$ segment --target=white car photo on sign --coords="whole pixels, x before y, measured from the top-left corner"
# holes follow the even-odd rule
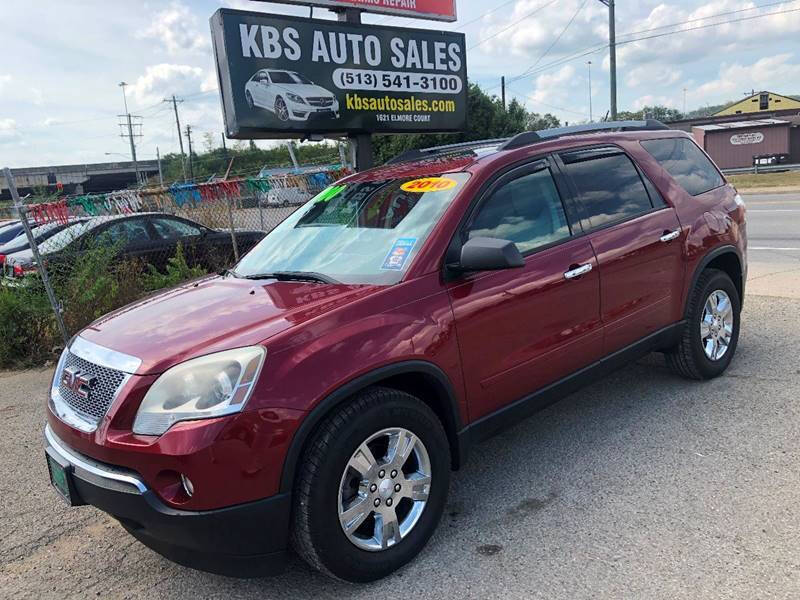
[[[260,69],[245,84],[245,98],[250,109],[257,107],[273,112],[280,121],[303,121],[322,118],[339,119],[339,102],[330,91],[316,84],[300,73],[291,71],[275,69]]]

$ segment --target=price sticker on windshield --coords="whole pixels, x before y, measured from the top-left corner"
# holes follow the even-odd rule
[[[445,177],[428,177],[413,180],[403,183],[400,187],[401,190],[408,192],[422,193],[429,192],[435,192],[447,190],[456,186],[457,182],[453,179]]]

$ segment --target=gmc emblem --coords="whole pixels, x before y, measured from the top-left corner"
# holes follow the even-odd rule
[[[91,391],[96,383],[96,377],[87,374],[83,374],[80,370],[74,367],[68,367],[63,370],[61,381],[62,384],[78,396],[85,399],[88,399]]]

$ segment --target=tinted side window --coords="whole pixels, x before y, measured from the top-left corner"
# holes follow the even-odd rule
[[[715,167],[706,156],[691,140],[684,138],[666,138],[662,139],[646,140],[639,142],[689,194],[693,196],[701,194],[724,184],[724,181]]]
[[[143,242],[151,239],[143,219],[127,219],[111,225],[100,235],[105,235],[109,237],[112,244],[120,243],[125,244],[136,242]]]
[[[549,170],[545,169],[519,177],[501,185],[480,207],[468,230],[468,238],[489,237],[509,240],[514,242],[522,253],[570,237],[570,232],[562,203]]]
[[[573,181],[578,190],[585,216],[589,221],[590,227],[594,228],[631,218],[643,213],[650,211],[652,207],[648,193],[637,170],[629,158],[622,153],[593,156],[582,151],[562,155],[567,173]]]
[[[154,227],[160,236],[165,239],[175,239],[183,237],[197,236],[201,234],[200,229],[184,222],[172,219],[162,218],[155,218],[152,221]]]

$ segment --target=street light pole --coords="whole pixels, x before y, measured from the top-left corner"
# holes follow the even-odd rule
[[[117,84],[122,88],[126,118],[127,118],[128,135],[130,143],[132,160],[134,164],[134,168],[136,173],[136,177],[137,185],[141,185],[142,182],[136,156],[136,152],[133,131],[131,116],[128,110],[125,89],[128,84],[124,81]]]
[[[590,122],[593,122],[592,105],[592,96],[591,73],[591,68],[592,62],[587,60],[588,72],[588,76],[589,98],[589,110]]]
[[[615,20],[615,0],[599,0],[609,8],[609,51],[610,73],[610,106],[611,120],[617,120],[617,98],[616,63]]]

